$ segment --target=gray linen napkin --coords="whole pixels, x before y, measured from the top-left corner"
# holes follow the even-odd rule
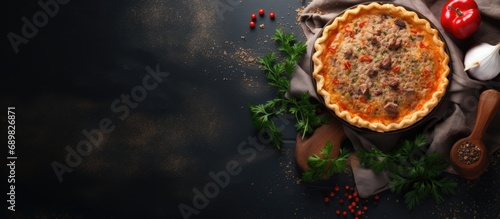
[[[439,107],[435,109],[428,121],[422,127],[430,143],[428,152],[436,151],[445,157],[449,157],[449,152],[454,143],[458,140],[469,135],[474,125],[479,95],[484,89],[491,88],[500,90],[500,76],[494,80],[485,82],[471,79],[463,69],[463,53],[455,43],[453,39],[444,34],[445,40],[451,57],[452,73],[449,90]],[[307,91],[313,98],[318,99],[311,75],[311,59],[314,41],[326,23],[347,8],[367,1],[357,0],[313,0],[304,10],[299,19],[301,27],[307,39],[306,43],[308,48],[306,53],[294,72],[291,81],[291,87],[288,95],[298,96]],[[398,132],[386,135],[374,134],[354,129],[344,125],[344,129],[355,150],[369,149],[375,146],[387,152],[397,146],[397,142],[412,132]],[[482,11],[482,17],[486,16],[489,22],[483,20],[479,30],[471,37],[478,42],[487,42],[494,44],[500,41],[499,26],[492,23],[500,21],[500,2],[493,3],[489,0],[476,0]],[[388,176],[384,173],[377,173],[368,169],[353,166],[353,172],[358,192],[361,197],[367,197],[387,189]],[[440,24],[439,19],[442,7],[447,0],[408,1],[396,0],[392,2],[406,6],[419,12],[430,20],[441,32],[445,33]],[[500,115],[497,115],[492,122],[483,139],[491,154],[500,148]]]

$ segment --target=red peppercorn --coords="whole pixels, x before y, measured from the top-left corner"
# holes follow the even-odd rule
[[[275,13],[274,12],[270,12],[269,15],[270,19],[275,19]]]
[[[263,16],[265,13],[264,9],[259,9],[258,14],[259,12],[259,15]]]
[[[338,185],[337,184],[334,188],[335,191],[339,191],[339,189],[340,189]]]
[[[256,20],[257,16],[256,14],[252,14],[251,17],[252,20]]]
[[[335,211],[337,215],[340,215],[340,210],[337,210]]]
[[[352,206],[350,204],[348,207],[348,210],[351,210],[352,208]]]
[[[355,202],[359,202],[359,198],[357,196],[355,199]]]
[[[351,205],[353,207],[355,207],[357,205],[356,202],[352,202]]]
[[[328,197],[324,197],[324,201],[325,203],[329,203],[329,198]]]
[[[375,196],[374,194],[374,199],[377,200],[380,198],[378,194],[376,194]]]
[[[330,197],[334,197],[334,192],[330,192],[329,196],[330,194]]]
[[[344,201],[341,197],[339,200],[340,205],[341,204],[345,203],[344,202]]]
[[[354,219],[359,219],[359,217],[355,217]]]
[[[358,215],[362,215],[362,211],[358,210],[357,213]]]
[[[353,198],[352,195],[348,195],[348,199],[351,200]]]
[[[354,193],[353,191],[353,196],[356,197],[358,197],[358,193],[355,191]]]
[[[349,190],[350,186],[349,185],[345,185],[345,190]]]
[[[251,21],[249,24],[250,27],[253,28],[255,27],[255,22]]]
[[[347,214],[346,210],[345,212],[344,210],[342,213],[343,216],[346,216]]]
[[[368,210],[368,207],[367,206],[363,206],[363,210],[366,211]]]
[[[344,194],[345,197],[348,197],[349,195],[346,191]]]
[[[351,213],[354,213],[355,211],[352,207],[350,210]]]

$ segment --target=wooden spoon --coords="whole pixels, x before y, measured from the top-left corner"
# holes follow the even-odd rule
[[[469,136],[458,141],[454,144],[450,152],[450,157],[454,170],[463,177],[470,180],[477,179],[486,169],[489,164],[489,155],[487,150],[482,141],[483,136],[485,131],[493,117],[494,117],[500,106],[500,92],[490,89],[485,91],[480,95],[476,120],[473,130]],[[468,141],[475,145],[477,145],[481,151],[479,159],[475,162],[470,164],[466,164],[459,159],[458,150],[460,146]]]

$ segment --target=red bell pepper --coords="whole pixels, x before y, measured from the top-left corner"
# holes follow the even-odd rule
[[[481,19],[480,12],[478,6],[474,0],[449,0],[443,7],[441,17],[441,23],[444,29],[451,34],[456,38],[460,39],[464,39],[472,35],[478,28],[480,24]]]

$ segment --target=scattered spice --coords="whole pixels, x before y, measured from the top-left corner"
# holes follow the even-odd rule
[[[300,7],[296,9],[295,8],[296,16],[296,21],[298,22],[300,21],[300,17],[304,12],[305,6],[302,6]],[[309,13],[322,15],[325,13],[318,8],[313,8],[315,9],[311,9],[307,12]]]
[[[458,154],[459,160],[468,165],[472,164],[478,161],[481,154],[481,151],[478,146],[473,143],[469,141],[466,142],[461,144],[457,152]]]
[[[241,67],[254,69],[258,69],[259,67],[258,63],[257,62],[257,55],[258,51],[256,51],[253,49],[241,47],[234,46],[232,49],[234,51],[229,51],[227,52],[227,56],[231,58],[232,60],[237,62],[237,63],[233,69],[238,70],[235,68]],[[246,83],[250,83],[255,84],[256,82],[254,81],[245,79],[244,82]],[[244,76],[248,75],[248,76],[252,75],[247,73],[240,69]],[[252,77],[247,79],[257,78],[257,76]]]
[[[380,199],[379,195],[377,194],[373,196],[366,198],[359,198],[355,186],[348,185],[342,186],[336,185],[333,186],[331,191],[329,191],[323,196],[323,200],[325,203],[330,202],[336,207],[335,212],[336,215],[341,215],[346,216],[350,215],[352,219],[353,218],[360,216],[366,213],[369,209],[368,205],[371,201],[373,203],[373,207],[377,207],[377,200]],[[338,194],[338,192],[344,192],[344,196],[335,196],[334,192]],[[338,204],[335,204],[335,199],[337,199]],[[344,205],[345,202],[348,205]]]
[[[302,7],[295,9],[296,14],[297,12],[296,17],[296,21],[298,22],[300,21],[300,17],[302,14],[305,8],[305,6],[302,6]]]
[[[250,15],[251,20],[249,24],[249,26],[253,29],[256,25],[257,15],[254,13]],[[264,17],[265,13],[264,9],[259,9],[258,14],[262,17]],[[273,20],[274,20],[276,15],[275,14],[274,12],[270,12],[269,15],[270,19]],[[260,29],[264,29],[265,25],[263,24],[261,24],[259,25]]]

